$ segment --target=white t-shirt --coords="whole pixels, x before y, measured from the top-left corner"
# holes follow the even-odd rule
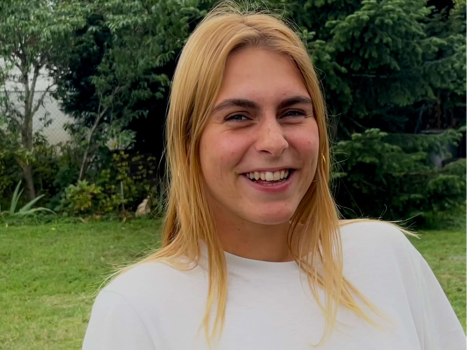
[[[394,322],[392,326],[382,321],[383,331],[373,327],[342,306],[339,311],[337,327],[327,342],[317,349],[378,350],[466,350],[466,339],[462,328],[440,285],[426,262],[400,230],[383,223],[354,223],[341,228],[344,257],[344,276]],[[204,328],[198,333],[205,311],[208,289],[208,273],[201,265],[190,271],[180,271],[161,263],[152,262],[143,264],[118,277],[101,291],[95,302],[83,346],[83,350],[169,350],[208,349],[204,336]],[[220,341],[214,349],[229,350],[243,349],[296,350],[315,349],[311,345],[319,342],[324,330],[324,317],[310,291],[305,278],[294,262],[277,263],[252,260],[225,253],[228,267],[228,297],[224,332]],[[375,320],[382,320],[369,313]]]

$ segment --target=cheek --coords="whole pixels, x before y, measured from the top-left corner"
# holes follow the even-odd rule
[[[318,157],[319,149],[319,136],[317,128],[311,128],[307,130],[296,131],[291,137],[291,140],[293,140],[294,147],[298,152],[305,162],[307,159],[304,158],[308,158],[314,160]]]
[[[248,143],[244,136],[232,134],[234,133],[222,132],[207,129],[203,134],[200,145],[200,153],[201,165],[204,175],[209,178],[216,176],[220,182],[221,178],[217,177],[221,174],[233,174],[236,166],[243,158],[248,148]]]

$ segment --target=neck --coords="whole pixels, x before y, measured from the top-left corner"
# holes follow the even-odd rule
[[[275,225],[263,225],[245,221],[238,218],[229,218],[222,214],[218,213],[214,213],[214,218],[216,223],[217,233],[224,251],[242,257],[255,260],[274,262],[285,262],[294,260],[288,249],[287,240],[287,234],[290,223],[286,223]]]

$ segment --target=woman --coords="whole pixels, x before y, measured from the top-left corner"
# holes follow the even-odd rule
[[[127,269],[101,291],[95,302],[82,349],[295,349],[311,349],[314,344],[321,349],[464,349],[465,341],[463,331],[439,284],[425,261],[396,226],[375,221],[341,222],[328,187],[330,163],[324,104],[316,75],[301,41],[283,22],[269,15],[250,13],[219,7],[209,14],[190,37],[181,55],[174,78],[167,123],[167,150],[170,185],[162,248],[141,262]]]

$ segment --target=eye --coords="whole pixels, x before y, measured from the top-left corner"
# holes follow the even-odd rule
[[[243,115],[239,114],[235,114],[235,115],[228,116],[225,120],[228,121],[244,121],[249,119],[249,118]]]
[[[293,110],[291,111],[289,111],[284,114],[283,114],[282,118],[287,117],[305,117],[306,115],[303,111]]]

